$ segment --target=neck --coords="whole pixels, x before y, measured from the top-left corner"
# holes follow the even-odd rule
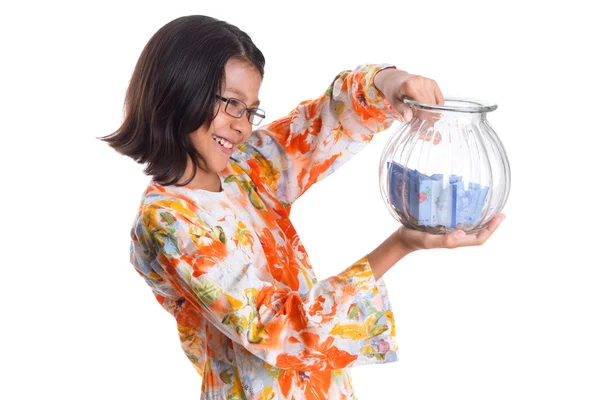
[[[222,190],[221,186],[221,182],[220,178],[218,174],[214,172],[207,171],[201,168],[196,168],[196,172],[193,178],[186,186],[196,189],[200,189],[209,191],[214,192],[219,192]],[[184,175],[178,183],[180,184],[185,182],[189,180],[192,175],[194,168],[192,163],[190,159],[188,159],[188,164],[185,171]]]

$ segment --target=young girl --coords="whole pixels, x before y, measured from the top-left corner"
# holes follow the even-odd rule
[[[152,176],[132,230],[131,263],[150,286],[158,302],[176,319],[182,348],[203,379],[201,399],[354,399],[348,368],[353,366],[390,362],[396,359],[394,320],[382,275],[407,254],[418,249],[480,245],[491,235],[504,217],[500,214],[478,236],[456,232],[443,236],[431,235],[401,227],[378,247],[337,275],[318,281],[289,216],[293,202],[316,182],[330,174],[370,142],[374,134],[389,127],[395,119],[410,119],[410,110],[401,102],[404,96],[429,104],[443,104],[443,96],[434,81],[387,66],[366,65],[338,74],[324,94],[312,101],[303,102],[287,116],[253,132],[252,125],[259,125],[265,116],[258,98],[265,62],[262,54],[246,34],[228,23],[204,16],[184,16],[165,25],[149,41],[137,62],[126,96],[126,116],[120,129],[103,139],[121,153],[147,165],[146,173]]]

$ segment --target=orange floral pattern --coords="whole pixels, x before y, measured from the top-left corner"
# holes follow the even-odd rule
[[[144,195],[132,231],[131,262],[150,287],[161,306],[176,318],[181,347],[202,378],[202,398],[243,399],[354,399],[348,368],[359,365],[390,362],[396,359],[394,320],[383,279],[376,282],[365,256],[338,275],[318,281],[305,250],[289,218],[290,207],[296,199],[316,182],[328,176],[368,143],[375,133],[387,128],[398,117],[373,84],[374,76],[383,66],[365,65],[338,75],[324,95],[312,101],[303,102],[286,117],[256,131],[248,141],[234,152],[225,170],[220,174],[223,190],[217,193],[187,187],[163,186],[151,181]]]

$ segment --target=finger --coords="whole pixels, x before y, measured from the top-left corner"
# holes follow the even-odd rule
[[[414,99],[420,102],[431,105],[435,105],[435,96],[432,89],[430,84],[428,83],[424,83],[423,85],[418,88],[417,92],[414,97]]]
[[[439,90],[438,86],[435,80],[430,79],[426,79],[423,86],[423,90],[425,91],[425,95],[427,99],[428,104],[434,105],[438,104],[437,94],[436,93],[436,89]]]
[[[448,248],[453,248],[473,246],[479,245],[478,237],[474,234],[466,234],[462,231],[455,231],[454,234],[459,233],[456,235],[450,235],[448,241]]]
[[[503,214],[499,214],[493,218],[485,229],[484,229],[477,234],[477,241],[481,244],[485,243],[490,236],[494,233],[504,219],[505,217]]]
[[[428,100],[424,101],[428,104],[432,105],[436,105],[436,99],[433,91],[432,90],[428,90],[425,94],[426,99]]]
[[[442,93],[439,87],[436,82],[434,89],[434,91],[436,102],[436,104],[440,105],[444,105],[444,98]]]
[[[457,240],[453,241],[452,244],[455,248],[456,247],[479,246],[484,244],[488,239],[495,231],[498,227],[504,218],[504,215],[500,214],[493,218],[490,222],[486,228],[476,234],[462,235],[459,234]]]
[[[453,248],[457,247],[465,240],[466,236],[465,232],[461,230],[457,230],[449,233],[443,236],[442,239],[441,247],[449,248]]]
[[[401,101],[399,101],[395,107],[396,111],[402,116],[405,122],[407,122],[411,121],[414,115],[413,114],[412,108],[407,105]]]
[[[435,122],[439,121],[442,117],[442,114],[440,113],[434,112],[430,112],[428,115],[429,119],[434,122]]]
[[[417,75],[415,75],[406,81],[401,91],[404,97],[408,97],[418,102],[429,104],[433,104],[434,97],[432,93],[430,79]]]

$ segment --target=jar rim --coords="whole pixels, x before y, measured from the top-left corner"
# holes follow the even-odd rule
[[[449,98],[444,98],[444,105],[430,104],[419,102],[409,98],[403,98],[404,103],[413,108],[425,110],[447,111],[469,113],[481,113],[494,111],[498,107],[496,103],[489,102],[466,98],[447,97]]]

